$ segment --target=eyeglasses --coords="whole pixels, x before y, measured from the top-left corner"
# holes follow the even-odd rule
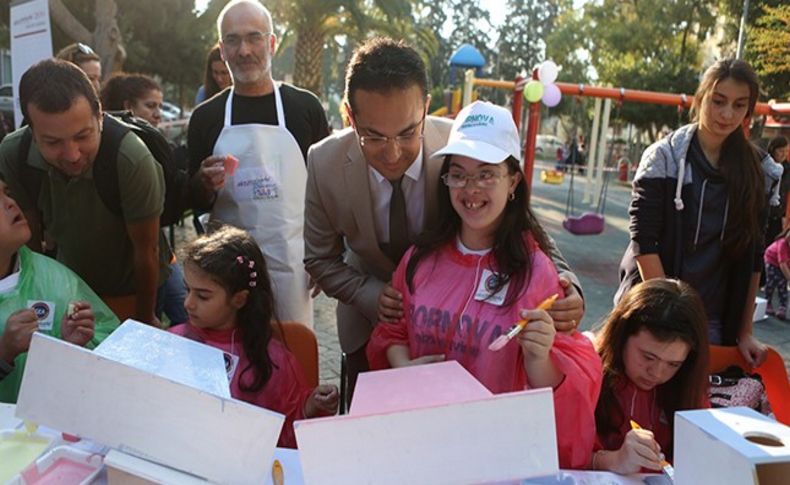
[[[242,41],[253,47],[259,47],[264,45],[267,39],[273,33],[269,32],[265,32],[255,31],[257,32],[252,32],[242,35],[230,34],[222,38],[222,42],[227,46],[233,48],[241,47]]]
[[[360,135],[357,130],[357,133],[361,146],[374,150],[382,149],[388,145],[391,140],[401,147],[406,147],[416,143],[424,138],[423,134],[425,115],[423,116],[417,125],[415,125],[413,133],[391,137],[380,135]]]
[[[359,135],[360,145],[371,149],[381,149],[388,145],[390,141],[394,141],[398,145],[402,147],[409,146],[418,140],[422,140],[425,136],[421,133],[416,132],[411,134],[394,136],[394,137],[367,135]]]
[[[506,174],[498,173],[492,170],[482,170],[476,174],[471,175],[461,172],[449,172],[442,175],[441,178],[445,185],[451,188],[465,188],[470,180],[473,181],[478,188],[490,188],[496,186],[502,178],[506,177]]]

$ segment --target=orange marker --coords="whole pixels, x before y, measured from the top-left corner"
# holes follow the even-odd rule
[[[674,476],[674,469],[670,463],[666,460],[662,460],[660,463],[662,467],[664,473],[672,480]],[[632,429],[635,430],[643,429],[638,423],[631,419],[630,424]]]
[[[525,327],[528,321],[523,319],[518,322],[506,333],[500,336],[489,345],[488,349],[492,351],[496,351],[500,350],[516,335]],[[558,294],[554,294],[540,303],[536,309],[541,310],[549,310],[559,296]]]

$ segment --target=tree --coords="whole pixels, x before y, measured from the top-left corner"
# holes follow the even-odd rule
[[[336,35],[342,35],[352,39],[363,38],[369,31],[388,32],[391,28],[391,21],[411,17],[411,0],[375,0],[363,3],[352,0],[282,0],[272,4],[272,10],[277,22],[287,27],[282,37],[284,47],[294,42],[294,84],[304,87],[321,96],[323,85],[323,63],[324,53],[329,41]]]
[[[583,38],[588,39],[586,49],[599,78],[599,83],[636,89],[692,94],[696,88],[699,73],[702,69],[700,42],[714,26],[715,17],[708,2],[700,0],[654,0],[650,2],[622,2],[614,0],[605,0],[599,4],[587,4],[584,11]],[[648,132],[653,140],[662,126],[675,127],[678,123],[677,108],[645,104],[626,103],[622,108],[621,118]]]
[[[790,98],[790,4],[776,7],[763,6],[763,14],[756,20],[756,26],[749,33],[751,40],[748,50],[750,58],[756,71],[760,76],[763,87],[771,98]]]
[[[123,36],[126,41],[128,60],[126,64],[126,70],[159,75],[178,88],[179,105],[184,105],[199,83],[204,70],[204,63],[207,50],[216,40],[215,18],[210,18],[205,15],[199,17],[193,12],[194,0],[137,0],[132,4],[124,4],[120,17]],[[157,15],[150,14],[157,11]]]
[[[499,78],[512,79],[521,72],[531,73],[532,68],[539,62],[546,58],[546,49],[548,37],[553,30],[560,11],[572,9],[572,2],[565,0],[508,0],[506,17],[508,21],[503,23],[499,30],[498,53],[497,65]]]
[[[101,59],[104,76],[113,71],[122,68],[126,56],[117,19],[118,8],[115,0],[95,0],[93,7],[93,31],[89,30],[82,21],[78,20],[67,7],[63,4],[62,0],[49,0],[50,14],[52,21],[74,42],[80,42],[92,46]]]
[[[450,54],[463,44],[468,43],[475,47],[483,55],[490,73],[495,57],[493,45],[490,35],[491,25],[489,12],[481,8],[479,0],[449,0],[449,7],[452,11],[451,20],[452,30],[448,38]],[[449,57],[443,61],[449,63]]]
[[[422,51],[425,57],[426,65],[431,86],[437,89],[437,93],[448,83],[449,59],[452,52],[450,41],[441,34],[448,19],[447,12],[451,10],[450,0],[421,0],[415,3],[415,17],[414,21],[416,29],[430,32],[433,36],[431,52]],[[434,96],[432,104],[438,105],[442,104],[440,97]],[[421,49],[422,45],[418,43],[414,48]]]

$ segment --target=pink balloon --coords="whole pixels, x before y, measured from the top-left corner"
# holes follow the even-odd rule
[[[542,99],[543,104],[549,107],[553,107],[558,105],[561,99],[561,92],[559,88],[556,84],[552,83],[544,86],[544,91]]]

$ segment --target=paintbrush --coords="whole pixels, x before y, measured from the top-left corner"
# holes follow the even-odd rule
[[[272,466],[272,481],[273,485],[284,485],[284,471],[282,465],[279,460],[275,459]]]
[[[664,473],[672,480],[674,476],[674,469],[672,465],[666,460],[661,460],[660,464]],[[630,420],[630,425],[633,430],[642,429],[642,428],[638,423],[633,420]]]
[[[514,337],[520,332],[521,332],[528,322],[526,319],[522,319],[515,324],[506,333],[501,335],[489,345],[488,349],[492,351],[499,351]],[[558,297],[558,294],[554,294],[539,304],[537,308],[539,310],[549,310],[552,306]]]

